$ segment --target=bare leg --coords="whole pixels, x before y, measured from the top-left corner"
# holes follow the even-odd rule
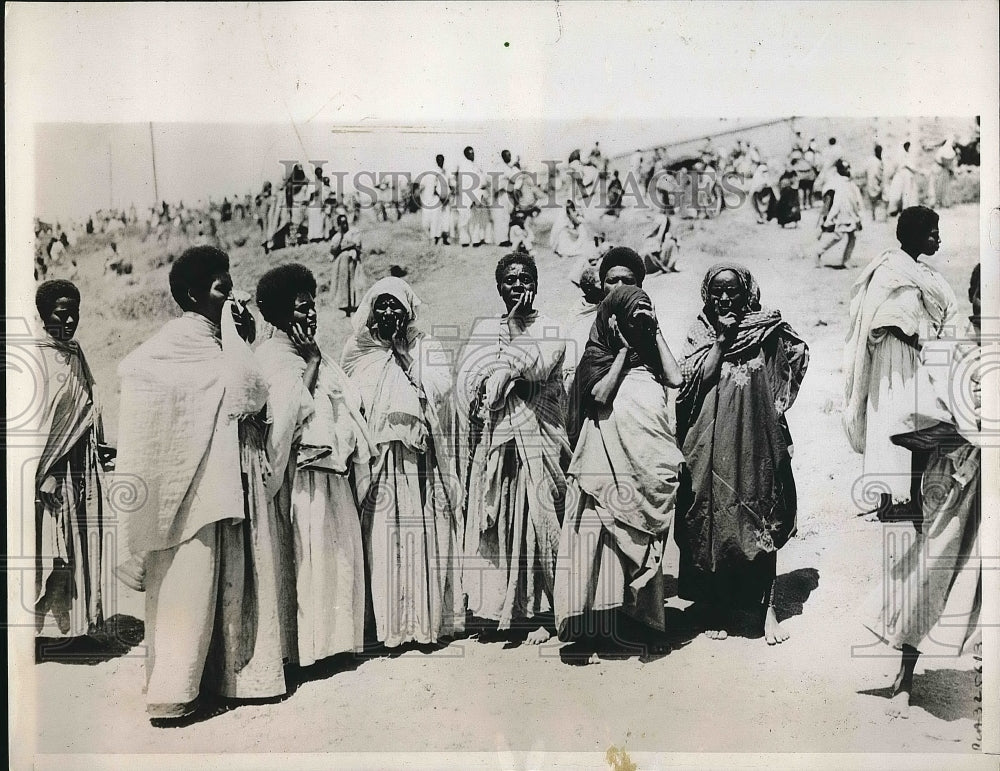
[[[777,619],[774,604],[774,596],[775,576],[772,576],[765,597],[764,630],[764,636],[768,645],[773,645],[780,644],[789,639],[790,635],[780,624]]]
[[[847,233],[847,242],[845,246],[841,265],[846,268],[856,244],[856,235],[854,231]]]
[[[813,252],[816,262],[816,267],[821,267],[823,254],[842,239],[842,234],[835,232],[823,232]]]
[[[912,681],[916,663],[920,652],[911,646],[904,644],[902,650],[900,668],[892,688],[892,694],[889,704],[886,708],[886,714],[891,717],[908,718],[912,688]]]

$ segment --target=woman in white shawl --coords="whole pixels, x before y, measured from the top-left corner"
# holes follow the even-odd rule
[[[80,292],[73,283],[63,280],[50,280],[39,285],[35,300],[45,333],[37,340],[37,356],[44,382],[38,392],[44,400],[32,428],[46,442],[35,472],[35,597],[36,631],[39,635],[78,636],[100,631],[104,623],[102,588],[106,585],[105,542],[105,481],[102,460],[108,460],[108,450],[102,450],[103,428],[94,380],[80,344],[73,339],[79,322]]]
[[[346,343],[341,365],[360,392],[375,452],[371,486],[362,508],[362,526],[368,566],[377,640],[390,649],[410,642],[433,644],[465,627],[458,584],[459,512],[457,478],[445,473],[438,456],[447,445],[442,431],[441,416],[452,387],[452,376],[447,354],[438,342],[417,329],[416,320],[420,300],[401,278],[389,277],[377,281],[361,300],[353,335]]]
[[[954,658],[969,653],[981,639],[982,570],[979,534],[980,515],[982,422],[981,377],[981,308],[980,269],[977,264],[970,281],[969,297],[973,310],[968,338],[933,344],[922,358],[917,402],[911,405],[904,422],[908,431],[893,438],[897,444],[928,455],[928,462],[921,481],[922,513],[916,523],[918,534],[908,549],[887,565],[887,570],[872,596],[864,624],[885,643],[901,652],[900,663],[886,711],[892,717],[908,717],[915,665],[921,653]]]
[[[555,573],[555,557],[567,486],[559,457],[569,447],[565,435],[562,372],[566,339],[557,322],[533,309],[538,279],[537,267],[531,256],[515,252],[500,259],[495,272],[498,291],[507,309],[503,317],[483,318],[475,325],[460,358],[456,381],[456,410],[463,429],[459,432],[461,475],[466,494],[463,585],[471,614],[497,623],[497,630],[504,633],[517,623],[529,623],[534,628],[524,640],[529,644],[543,644],[552,634],[540,618],[551,612]]]
[[[275,327],[274,335],[255,350],[269,387],[269,410],[272,422],[267,444],[272,473],[268,487],[281,516],[290,518],[293,532],[297,601],[298,662],[304,666],[338,653],[360,651],[363,646],[365,596],[364,561],[358,503],[367,494],[372,451],[358,392],[336,362],[322,355],[314,339],[317,322],[315,303],[316,282],[312,273],[303,265],[289,264],[272,269],[259,280],[256,300],[264,319]]]
[[[943,336],[952,327],[957,304],[954,292],[941,275],[918,258],[935,254],[940,245],[937,213],[925,206],[906,208],[899,216],[896,233],[901,248],[887,250],[864,270],[851,289],[849,330],[844,355],[845,389],[844,427],[854,451],[864,454],[864,501],[875,503],[874,493],[880,496],[876,512],[884,519],[892,512],[892,505],[911,501],[911,453],[891,443],[890,436],[898,431],[903,414],[914,404],[914,378],[923,344]]]

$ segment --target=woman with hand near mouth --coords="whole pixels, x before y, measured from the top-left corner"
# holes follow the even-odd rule
[[[706,635],[713,639],[725,639],[728,617],[734,609],[756,610],[762,614],[764,635],[769,645],[783,642],[789,636],[778,623],[773,604],[777,552],[796,530],[796,494],[791,468],[791,438],[784,414],[794,401],[808,364],[808,347],[784,321],[778,311],[761,308],[758,284],[748,270],[739,265],[724,263],[710,268],[701,284],[704,307],[688,336],[681,365],[684,380],[677,402],[677,430],[686,464],[678,497],[675,537],[680,550],[679,596],[702,604],[708,612]]]
[[[461,427],[459,454],[461,480],[466,490],[465,561],[463,568],[463,590],[468,596],[468,609],[477,617],[495,622],[502,633],[521,620],[536,628],[525,638],[528,644],[542,644],[552,635],[543,618],[551,613],[555,571],[555,560],[566,482],[560,466],[560,453],[568,448],[563,420],[562,366],[566,344],[558,323],[533,309],[539,276],[533,258],[517,251],[500,259],[495,272],[497,288],[507,310],[504,316],[481,319],[475,326],[460,358],[456,384],[456,404]]]
[[[567,474],[579,489],[579,504],[564,519],[560,541],[556,587],[556,610],[560,639],[623,640],[622,613],[656,633],[664,632],[664,579],[661,562],[678,484],[678,469],[683,460],[668,420],[667,387],[679,387],[683,381],[681,371],[660,333],[649,295],[636,286],[620,285],[601,303],[577,376],[576,423],[583,424]]]
[[[322,354],[316,342],[317,316],[315,303],[316,281],[310,270],[301,264],[285,264],[266,272],[258,282],[256,300],[264,319],[275,327],[274,335],[260,344],[255,352],[270,388],[268,404],[271,425],[266,446],[272,470],[267,489],[281,518],[293,531],[295,590],[297,601],[297,661],[302,667],[336,654],[362,650],[364,639],[365,585],[363,544],[358,509],[369,488],[372,445],[362,411],[360,394],[337,363]]]
[[[447,446],[442,419],[452,387],[451,365],[441,344],[418,328],[415,321],[421,301],[403,279],[389,276],[376,282],[361,300],[353,337],[348,340],[342,358],[343,367],[361,394],[365,415],[375,449],[371,487],[362,507],[362,531],[365,544],[377,640],[390,649],[410,642],[434,644],[465,627],[458,572],[460,492],[450,476],[443,474],[439,456]]]

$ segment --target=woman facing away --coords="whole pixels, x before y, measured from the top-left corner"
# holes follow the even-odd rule
[[[456,383],[456,405],[461,427],[459,457],[466,509],[463,587],[471,614],[495,622],[501,633],[520,621],[537,627],[525,638],[529,644],[542,644],[552,635],[543,618],[551,612],[556,552],[565,493],[565,480],[559,456],[567,447],[563,418],[562,365],[566,346],[558,323],[540,314],[534,307],[538,276],[533,258],[517,251],[500,259],[495,270],[497,289],[507,311],[503,316],[478,321],[460,357]]]
[[[446,475],[439,455],[446,447],[448,398],[452,388],[452,375],[446,352],[439,343],[416,326],[417,314],[421,301],[402,278],[390,277],[377,281],[361,300],[352,337],[348,340],[341,359],[344,369],[360,392],[375,454],[371,486],[362,506],[362,521],[377,640],[391,649],[409,642],[432,644],[465,628],[458,569],[460,542],[460,492],[453,476]]]
[[[799,192],[796,186],[796,172],[792,169],[788,169],[779,176],[777,197],[772,199],[773,204],[772,211],[768,211],[768,219],[774,218],[783,229],[789,223],[796,227],[801,218]]]
[[[560,640],[583,638],[596,647],[605,642],[632,637],[622,623],[628,616],[655,633],[664,632],[664,579],[661,562],[678,484],[678,471],[683,460],[669,424],[666,388],[682,385],[682,374],[659,330],[649,295],[635,286],[622,285],[615,288],[600,305],[576,378],[581,429],[567,474],[578,490],[578,504],[563,521],[557,561],[555,604]]]
[[[915,524],[918,532],[909,549],[888,567],[887,585],[880,583],[870,601],[865,625],[881,640],[902,653],[887,712],[891,717],[908,717],[915,667],[920,653],[954,657],[969,653],[981,638],[982,570],[979,539],[981,479],[981,291],[977,264],[970,281],[969,296],[973,311],[968,341],[933,344],[946,350],[947,357],[929,356],[919,371],[922,397],[904,419],[908,432],[893,438],[899,445],[927,454],[927,464],[922,476],[921,517]]]
[[[103,428],[95,391],[95,383],[82,349],[74,338],[80,319],[80,292],[74,284],[65,280],[50,280],[39,285],[34,299],[45,333],[37,342],[39,362],[44,367],[45,399],[39,414],[38,434],[46,439],[35,473],[35,549],[36,561],[34,605],[36,635],[63,637],[81,636],[100,631],[105,621],[102,592],[106,580],[102,451]]]
[[[936,254],[940,247],[939,216],[928,207],[918,206],[905,209],[898,217],[896,233],[900,248],[888,250],[871,262],[854,283],[850,299],[850,324],[844,352],[845,394],[844,427],[854,452],[864,453],[863,467],[866,490],[876,489],[880,497],[876,511],[881,519],[892,515],[893,506],[909,510],[919,478],[919,456],[893,444],[890,438],[901,417],[914,402],[915,375],[922,346],[945,335],[954,324],[957,302],[954,292],[940,273],[919,258]]]
[[[362,411],[361,395],[337,363],[323,355],[316,344],[315,279],[307,267],[290,263],[267,271],[258,283],[256,300],[264,319],[275,327],[274,335],[260,344],[255,352],[268,383],[271,424],[267,444],[272,473],[268,489],[282,518],[292,523],[297,608],[297,651],[299,664],[306,666],[337,653],[361,651],[364,639],[365,583],[363,546],[358,504],[368,492],[372,445]]]
[[[791,466],[791,439],[784,413],[793,404],[808,364],[808,348],[776,310],[761,308],[759,287],[750,272],[739,264],[721,263],[709,269],[702,283],[703,309],[688,335],[681,366],[684,382],[677,400],[677,428],[685,463],[678,495],[675,538],[680,550],[679,596],[704,605],[708,638],[724,640],[733,611],[744,610],[761,614],[766,642],[771,646],[789,638],[778,622],[773,602],[777,552],[796,531],[796,495]]]

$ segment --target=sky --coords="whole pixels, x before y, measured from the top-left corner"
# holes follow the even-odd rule
[[[482,143],[481,160],[507,146],[525,160],[560,158],[599,139],[607,153],[623,152],[724,127],[727,123],[788,115],[974,115],[997,100],[995,3],[788,3],[766,6],[750,3],[687,2],[314,4],[198,3],[15,3],[6,5],[7,146],[24,151],[17,190],[43,216],[77,216],[100,206],[152,202],[149,122],[153,123],[160,197],[170,200],[230,195],[280,177],[280,160],[311,154],[347,169],[373,167],[426,168],[437,151],[454,158],[472,137]]]

